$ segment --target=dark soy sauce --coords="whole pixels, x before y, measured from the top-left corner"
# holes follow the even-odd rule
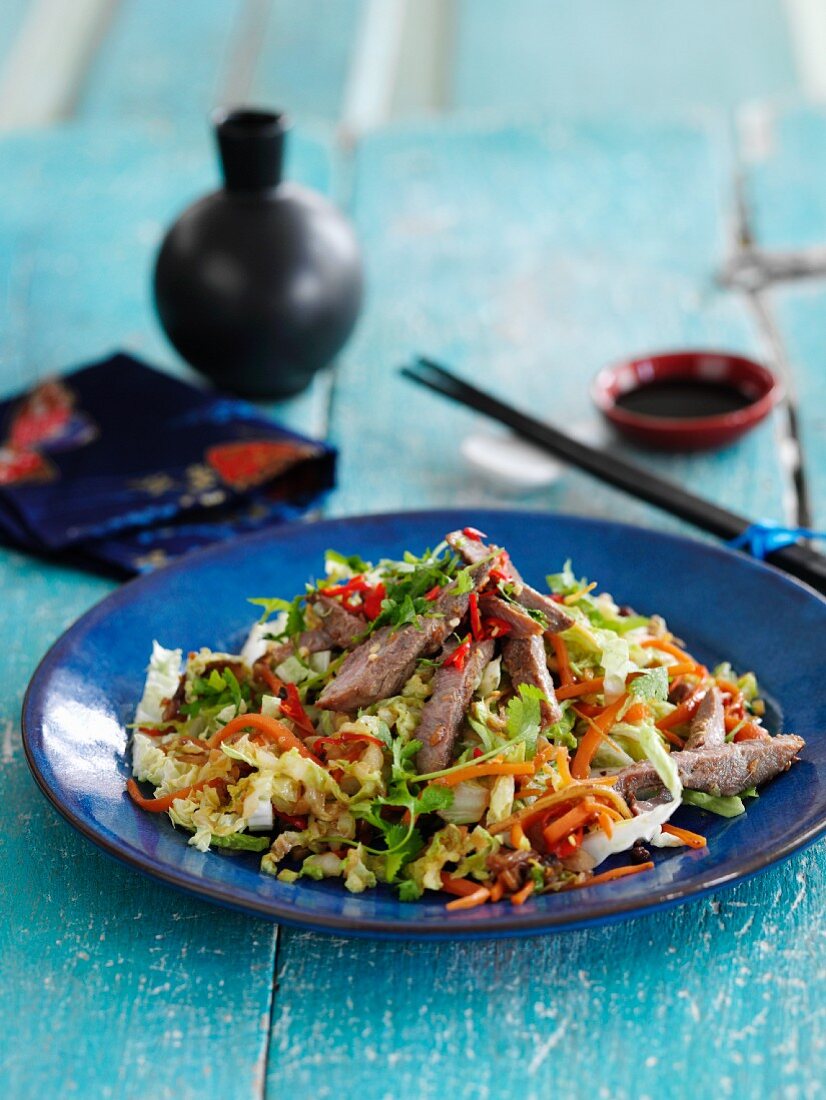
[[[660,380],[645,384],[617,396],[615,404],[620,408],[636,414],[667,419],[693,419],[730,413],[746,408],[754,400],[735,387],[726,384],[700,380]]]

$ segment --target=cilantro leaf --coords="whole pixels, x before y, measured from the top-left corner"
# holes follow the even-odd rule
[[[306,622],[302,605],[306,598],[304,594],[300,594],[290,601],[278,597],[268,598],[248,598],[248,602],[254,605],[261,606],[263,611],[259,622],[264,623],[277,612],[287,612],[287,618],[283,632],[272,637],[280,638],[287,636],[291,637],[301,633],[306,629]]]
[[[541,714],[540,703],[547,698],[542,691],[534,685],[520,684],[517,695],[510,700],[507,707],[507,732],[510,740],[523,740],[526,744],[529,754],[533,755],[541,726]]]
[[[406,902],[410,902],[418,900],[423,895],[424,889],[412,879],[408,879],[401,881],[398,885],[398,895],[400,900]]]
[[[431,784],[425,787],[419,796],[414,802],[414,813],[430,813],[447,808],[453,803],[454,793],[449,787]]]
[[[263,597],[256,598],[248,598],[247,602],[263,608],[262,614],[259,622],[264,623],[277,612],[284,611],[289,611],[291,607],[291,601],[276,597],[271,598]]]
[[[422,741],[414,739],[405,743],[398,739],[394,739],[391,746],[392,756],[392,777],[394,781],[404,780],[414,775],[415,770],[411,763],[412,759],[422,746]]]
[[[471,567],[469,566],[458,571],[455,578],[456,584],[455,590],[457,594],[466,594],[472,591],[474,587],[474,581],[471,572]]]
[[[242,702],[249,701],[251,693],[248,683],[241,684],[228,666],[222,671],[212,670],[208,678],[196,677],[191,686],[192,701],[181,705],[180,712],[190,718],[200,714],[211,715],[216,714],[225,707],[232,704],[237,712],[241,707]]]

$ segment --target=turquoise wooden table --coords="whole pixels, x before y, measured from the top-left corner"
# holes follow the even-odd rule
[[[825,846],[821,843],[769,872],[718,896],[621,925],[516,942],[411,945],[349,941],[283,928],[195,902],[117,865],[73,832],[47,805],[27,773],[17,720],[25,685],[40,656],[67,624],[112,588],[108,582],[3,551],[0,555],[0,770],[2,879],[0,1086],[8,1097],[360,1097],[634,1097],[687,1095],[816,1098],[826,1079]],[[768,288],[759,303],[715,282],[730,243],[735,151],[727,127],[713,116],[695,122],[485,125],[456,121],[384,128],[346,149],[320,126],[300,128],[291,150],[292,175],[339,198],[356,221],[366,252],[370,293],[363,321],[336,370],[298,400],[275,410],[288,423],[329,436],[341,447],[340,485],[328,504],[331,515],[446,504],[513,504],[610,516],[642,524],[679,525],[571,471],[549,490],[517,503],[462,469],[460,441],[479,422],[400,381],[395,367],[414,350],[442,358],[554,421],[590,425],[585,382],[605,361],[633,351],[695,343],[769,355],[767,314],[788,353],[802,417],[801,433],[816,514],[825,525],[823,348],[826,344],[826,297],[815,283]],[[162,0],[122,5],[88,78],[74,121],[53,131],[5,137],[0,152],[0,271],[6,306],[0,341],[0,383],[3,393],[120,345],[183,373],[156,330],[147,293],[149,262],[165,221],[213,180],[214,167],[202,126],[226,51],[224,31],[238,11],[221,0],[199,0],[199,38],[182,80],[175,64],[174,28]],[[780,119],[773,148],[746,173],[754,232],[767,246],[810,245],[826,239],[826,114],[791,110]],[[777,458],[788,432],[780,414],[734,448],[714,456],[645,460],[718,501],[754,515],[788,518],[796,507],[788,467]],[[336,100],[341,72],[332,49],[312,82],[289,65],[259,66],[250,90],[267,98],[309,94],[308,113]],[[295,41],[307,32],[294,7],[285,9]],[[347,4],[334,5],[341,39],[349,32]],[[262,43],[265,59],[284,47],[283,33]],[[174,40],[148,36],[154,18]]]

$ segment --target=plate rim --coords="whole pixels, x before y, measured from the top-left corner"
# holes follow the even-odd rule
[[[34,746],[42,735],[33,722],[39,697],[50,682],[52,672],[60,667],[59,657],[76,632],[90,628],[132,600],[133,592],[154,587],[199,562],[232,555],[251,543],[287,540],[309,528],[359,525],[364,523],[436,521],[443,517],[505,516],[548,521],[570,521],[597,529],[608,527],[646,535],[665,543],[688,544],[699,551],[760,573],[811,597],[826,608],[826,598],[810,586],[771,565],[729,548],[685,535],[602,517],[583,516],[572,513],[469,505],[464,507],[369,513],[294,522],[255,532],[190,553],[155,571],[134,578],[110,591],[68,626],[49,647],[33,671],[25,692],[21,710],[21,732],[26,762],[41,792],[70,825],[113,859],[178,890],[226,907],[291,926],[350,936],[377,935],[398,940],[444,940],[554,933],[626,920],[689,901],[745,881],[816,842],[826,831],[826,816],[802,832],[795,833],[768,851],[762,851],[728,871],[699,877],[695,882],[676,887],[665,886],[646,898],[585,903],[581,915],[521,909],[485,919],[452,916],[442,924],[401,924],[396,920],[335,914],[304,916],[284,901],[241,896],[226,886],[195,877],[185,871],[156,864],[141,853],[109,839],[59,798],[38,765]]]

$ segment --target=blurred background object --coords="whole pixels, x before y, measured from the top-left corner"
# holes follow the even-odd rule
[[[167,336],[186,361],[226,391],[257,398],[291,397],[305,389],[318,371],[330,365],[352,332],[362,300],[362,273],[360,253],[353,228],[341,212],[319,194],[284,179],[283,164],[291,121],[282,113],[259,110],[218,110],[213,116],[224,185],[189,206],[169,229],[160,248],[154,271],[154,302]]]
[[[173,113],[158,93],[186,50],[189,17],[210,21],[218,74],[196,76],[183,97],[192,104],[201,96],[207,106],[250,97],[288,104],[299,121],[324,120],[354,132],[423,111],[549,112],[571,118],[625,110],[647,113],[707,107],[733,110],[751,100],[794,94],[821,102],[826,96],[826,7],[818,0],[583,0],[574,4],[559,0],[283,0],[178,0],[171,19],[160,0],[5,0],[0,11],[0,125],[5,129],[47,124],[70,117],[80,102],[86,112],[102,81],[96,69],[96,48],[111,34],[124,44],[101,63],[121,66],[121,112],[161,126]],[[151,62],[134,44],[152,36],[156,28],[172,34]]]

